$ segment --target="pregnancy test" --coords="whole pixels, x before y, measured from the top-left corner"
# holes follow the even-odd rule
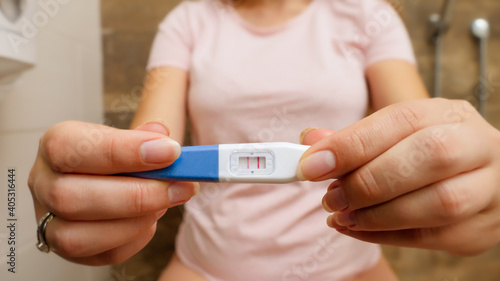
[[[129,176],[168,181],[220,182],[259,183],[287,183],[297,181],[296,172],[300,158],[310,146],[281,142],[271,143],[227,144],[200,146],[189,146],[181,148],[181,155],[173,164],[168,167],[156,170],[125,174]]]

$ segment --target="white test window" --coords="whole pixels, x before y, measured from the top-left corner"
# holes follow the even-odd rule
[[[253,156],[253,157],[248,156],[246,157],[239,157],[239,169],[254,170],[266,169],[266,158],[265,156],[261,157],[256,156],[258,157]]]
[[[232,173],[237,176],[250,175],[269,175],[273,173],[274,169],[274,155],[270,152],[242,152],[236,151],[231,154],[230,164],[230,168]]]

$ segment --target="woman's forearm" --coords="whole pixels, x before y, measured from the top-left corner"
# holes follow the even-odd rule
[[[408,62],[400,60],[389,60],[376,63],[367,68],[366,74],[370,91],[371,102],[374,112],[389,105],[400,102],[418,99],[429,98],[429,96],[416,67]]]
[[[133,129],[149,121],[162,121],[169,128],[171,137],[182,144],[185,130],[186,116],[186,95],[188,87],[188,72],[179,68],[171,67],[160,67],[152,70],[148,73],[146,78],[142,97],[130,127]]]

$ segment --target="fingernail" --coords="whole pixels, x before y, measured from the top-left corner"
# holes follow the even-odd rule
[[[170,130],[168,126],[164,120],[162,119],[154,119],[144,124],[153,127],[152,129],[157,132],[168,136],[170,135]]]
[[[159,164],[163,163],[172,162],[180,156],[181,150],[179,143],[171,139],[167,138],[163,138],[146,142],[141,145],[140,150],[141,156],[144,162],[154,164]]]
[[[336,163],[334,154],[329,150],[324,150],[315,153],[309,156],[300,162],[297,172],[297,178],[300,180],[313,180],[325,175],[334,170]]]
[[[168,195],[171,205],[178,205],[186,202],[199,191],[199,186],[200,185],[186,182],[174,182],[169,186],[168,191]]]
[[[343,213],[338,212],[333,215],[335,219],[335,221],[338,225],[346,227],[351,227],[356,225],[355,218],[353,212]]]
[[[199,193],[200,189],[200,184],[197,182],[193,183],[194,185],[194,194],[193,196]]]
[[[334,215],[329,215],[327,219],[327,224],[330,228],[334,228],[338,231],[346,231],[347,229],[346,227],[340,226],[336,223],[333,221],[335,220]]]
[[[170,130],[167,125],[165,121],[161,119],[154,119],[152,120],[147,122],[135,128],[135,130],[154,132],[162,134],[168,136],[170,135]]]
[[[328,205],[326,201],[326,195],[325,195],[322,200],[322,205],[324,209],[325,210],[329,213],[333,213],[335,211],[331,209]]]
[[[338,180],[336,180],[332,182],[329,186],[327,190],[327,192],[333,190],[335,188],[340,187],[340,181]]]
[[[162,210],[156,213],[157,220],[158,219],[159,219],[165,214],[167,210]]]
[[[333,223],[334,217],[333,219],[333,215],[331,215],[327,217],[327,225],[331,228],[335,227],[334,226]]]
[[[305,135],[311,131],[316,129],[318,129],[313,127],[309,127],[305,129],[301,132],[300,137],[300,142],[302,145]]]
[[[338,227],[334,229],[337,231],[343,233],[347,232],[348,229],[344,227]]]
[[[346,209],[349,207],[349,203],[346,197],[344,190],[340,187],[336,187],[326,193],[323,199],[324,201],[324,205],[326,205],[331,212],[337,211],[341,211]]]

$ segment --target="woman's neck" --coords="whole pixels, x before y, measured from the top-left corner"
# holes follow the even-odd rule
[[[244,1],[238,0],[233,1],[236,10],[245,20],[258,27],[271,27],[278,26],[285,23],[294,18],[303,12],[313,0],[248,0]]]

